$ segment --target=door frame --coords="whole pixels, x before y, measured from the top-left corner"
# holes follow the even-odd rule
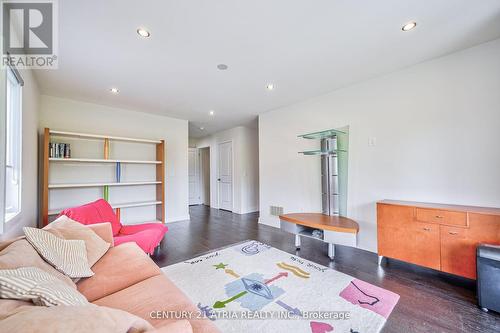
[[[190,151],[195,151],[196,155],[196,159],[197,163],[195,162],[196,163],[195,167],[197,174],[197,179],[196,183],[197,188],[198,198],[195,203],[190,203],[189,200],[189,192],[188,195],[188,206],[201,204],[201,191],[200,193],[201,187],[200,189],[201,183],[201,178],[200,171],[201,173],[200,162],[200,153],[199,148],[188,148],[188,155]],[[189,182],[189,175],[188,173],[188,184]]]
[[[232,206],[230,212],[234,212],[234,171],[235,173],[234,164],[234,145],[232,140],[227,140],[223,141],[217,142],[217,168],[216,173],[217,195],[217,208],[220,209],[220,189],[219,185],[220,171],[220,154],[219,149],[220,145],[228,143],[232,144],[231,145],[231,166],[232,170],[231,175],[231,184]]]

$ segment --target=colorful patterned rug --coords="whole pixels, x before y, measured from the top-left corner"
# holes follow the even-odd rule
[[[399,300],[399,295],[323,266],[279,250],[257,241],[250,240],[233,246],[194,258],[190,260],[162,268],[165,274],[195,303],[203,314],[211,319],[222,332],[302,332],[315,333],[338,332],[361,333],[379,332]]]

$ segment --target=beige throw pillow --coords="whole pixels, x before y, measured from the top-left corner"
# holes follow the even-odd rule
[[[85,242],[82,240],[67,240],[58,237],[44,230],[30,227],[24,227],[23,230],[28,241],[43,258],[56,269],[68,276],[72,278],[80,278],[93,276],[94,274],[91,270],[88,262]]]
[[[85,305],[89,303],[86,298],[76,290],[68,286],[62,281],[50,274],[36,267],[24,267],[11,270],[0,270],[0,298],[12,299],[29,301],[30,300],[36,305],[52,306],[67,305]]]
[[[51,223],[43,229],[58,237],[68,240],[83,240],[85,243],[89,267],[91,267],[109,250],[110,244],[106,242],[88,227],[77,222],[64,215],[63,215]]]
[[[14,242],[0,252],[0,269],[14,269],[24,267],[35,267],[39,268],[61,280],[71,288],[76,289],[76,286],[72,279],[57,270],[43,259],[28,241],[24,238]]]

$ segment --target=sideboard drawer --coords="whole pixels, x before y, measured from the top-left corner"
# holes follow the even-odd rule
[[[467,212],[457,212],[447,211],[432,209],[416,208],[416,220],[421,222],[432,223],[436,223],[446,225],[453,225],[465,227],[467,226]]]

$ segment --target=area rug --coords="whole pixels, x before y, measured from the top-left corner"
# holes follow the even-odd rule
[[[379,332],[399,300],[399,295],[329,268],[287,253],[257,241],[250,240],[179,263],[162,268],[163,272],[199,307],[200,313],[209,318],[223,332],[274,332],[302,332],[315,333],[338,332],[360,333]]]

